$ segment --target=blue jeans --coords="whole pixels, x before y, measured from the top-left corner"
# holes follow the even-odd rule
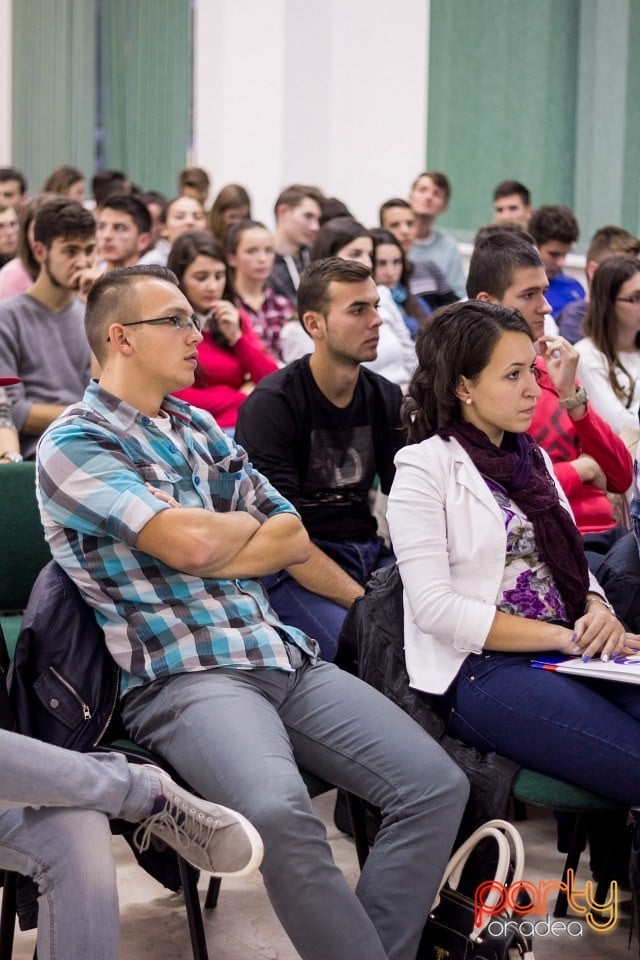
[[[137,821],[150,813],[158,788],[156,779],[141,767],[130,766],[123,757],[115,754],[82,754],[66,750],[4,730],[0,730],[0,761],[2,772],[0,791],[0,868],[11,870],[32,878],[39,888],[38,956],[42,960],[68,960],[72,957],[113,960],[117,957],[119,933],[118,901],[109,816]]]
[[[166,759],[204,797],[233,807],[249,818],[262,835],[265,851],[262,871],[267,892],[283,926],[303,960],[386,960],[415,960],[422,927],[444,869],[468,795],[467,779],[439,746],[413,720],[375,690],[329,663],[309,661],[297,648],[289,648],[293,670],[219,668],[179,675],[130,692],[123,703],[123,718],[131,736]],[[383,824],[359,879],[355,894],[333,861],[324,826],[316,816],[298,766],[381,807]]]
[[[268,593],[271,605],[284,623],[297,627],[318,642],[323,660],[332,662],[336,656],[339,636],[347,611],[344,607],[303,587],[284,570],[278,573],[263,577],[262,582]],[[385,546],[382,538],[378,537],[370,541],[361,542],[347,541],[338,543],[316,539],[312,541],[363,587],[374,570],[395,562],[395,557]]]
[[[531,655],[485,652],[467,657],[446,696],[449,733],[483,752],[493,750],[529,768],[570,782],[624,804],[640,804],[640,689],[637,685],[610,681],[588,680],[530,667]]]

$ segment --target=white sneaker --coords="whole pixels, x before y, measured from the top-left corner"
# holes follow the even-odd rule
[[[148,849],[152,836],[158,837],[194,866],[220,877],[248,875],[259,867],[263,856],[263,845],[259,833],[244,816],[224,806],[203,800],[174,782],[166,772],[153,765],[145,765],[146,769],[159,779],[161,792],[158,798],[164,800],[164,807],[141,822],[134,834],[134,841],[141,853]]]

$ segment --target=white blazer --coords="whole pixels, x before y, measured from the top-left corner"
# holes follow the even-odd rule
[[[503,513],[483,478],[462,446],[454,439],[446,441],[437,435],[422,442],[404,448],[396,455],[396,474],[389,497],[387,513],[391,537],[404,586],[404,639],[406,663],[411,687],[440,695],[446,691],[468,654],[481,652],[493,623],[505,568],[506,534]],[[589,591],[605,596],[591,573]],[[556,481],[562,505],[572,514],[568,502]],[[543,451],[548,470],[555,482],[549,459]]]

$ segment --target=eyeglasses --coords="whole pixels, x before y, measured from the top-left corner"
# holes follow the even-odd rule
[[[201,324],[199,318],[195,315],[189,316],[176,314],[172,316],[135,321],[122,324],[124,326],[129,326],[145,324],[160,325],[170,325],[175,329],[180,329],[185,330],[191,327],[195,328],[199,333],[201,329]]]
[[[627,303],[636,304],[640,303],[640,290],[634,291],[634,293],[627,297],[617,297],[616,300],[618,302],[623,302]]]
[[[201,323],[199,318],[195,315],[183,315],[177,314],[168,317],[154,318],[124,323],[121,326],[131,326],[144,324],[159,325],[170,325],[176,330],[186,330],[192,328],[199,332],[201,331]],[[106,337],[106,342],[110,342],[110,337]]]

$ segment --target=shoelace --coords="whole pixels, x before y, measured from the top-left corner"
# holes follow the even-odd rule
[[[133,841],[142,854],[149,848],[154,830],[161,828],[173,836],[176,847],[185,846],[192,842],[205,848],[221,822],[202,813],[198,813],[194,807],[189,807],[173,799],[168,798],[164,809],[141,822],[134,832]],[[188,830],[184,825],[190,819],[190,826]]]

